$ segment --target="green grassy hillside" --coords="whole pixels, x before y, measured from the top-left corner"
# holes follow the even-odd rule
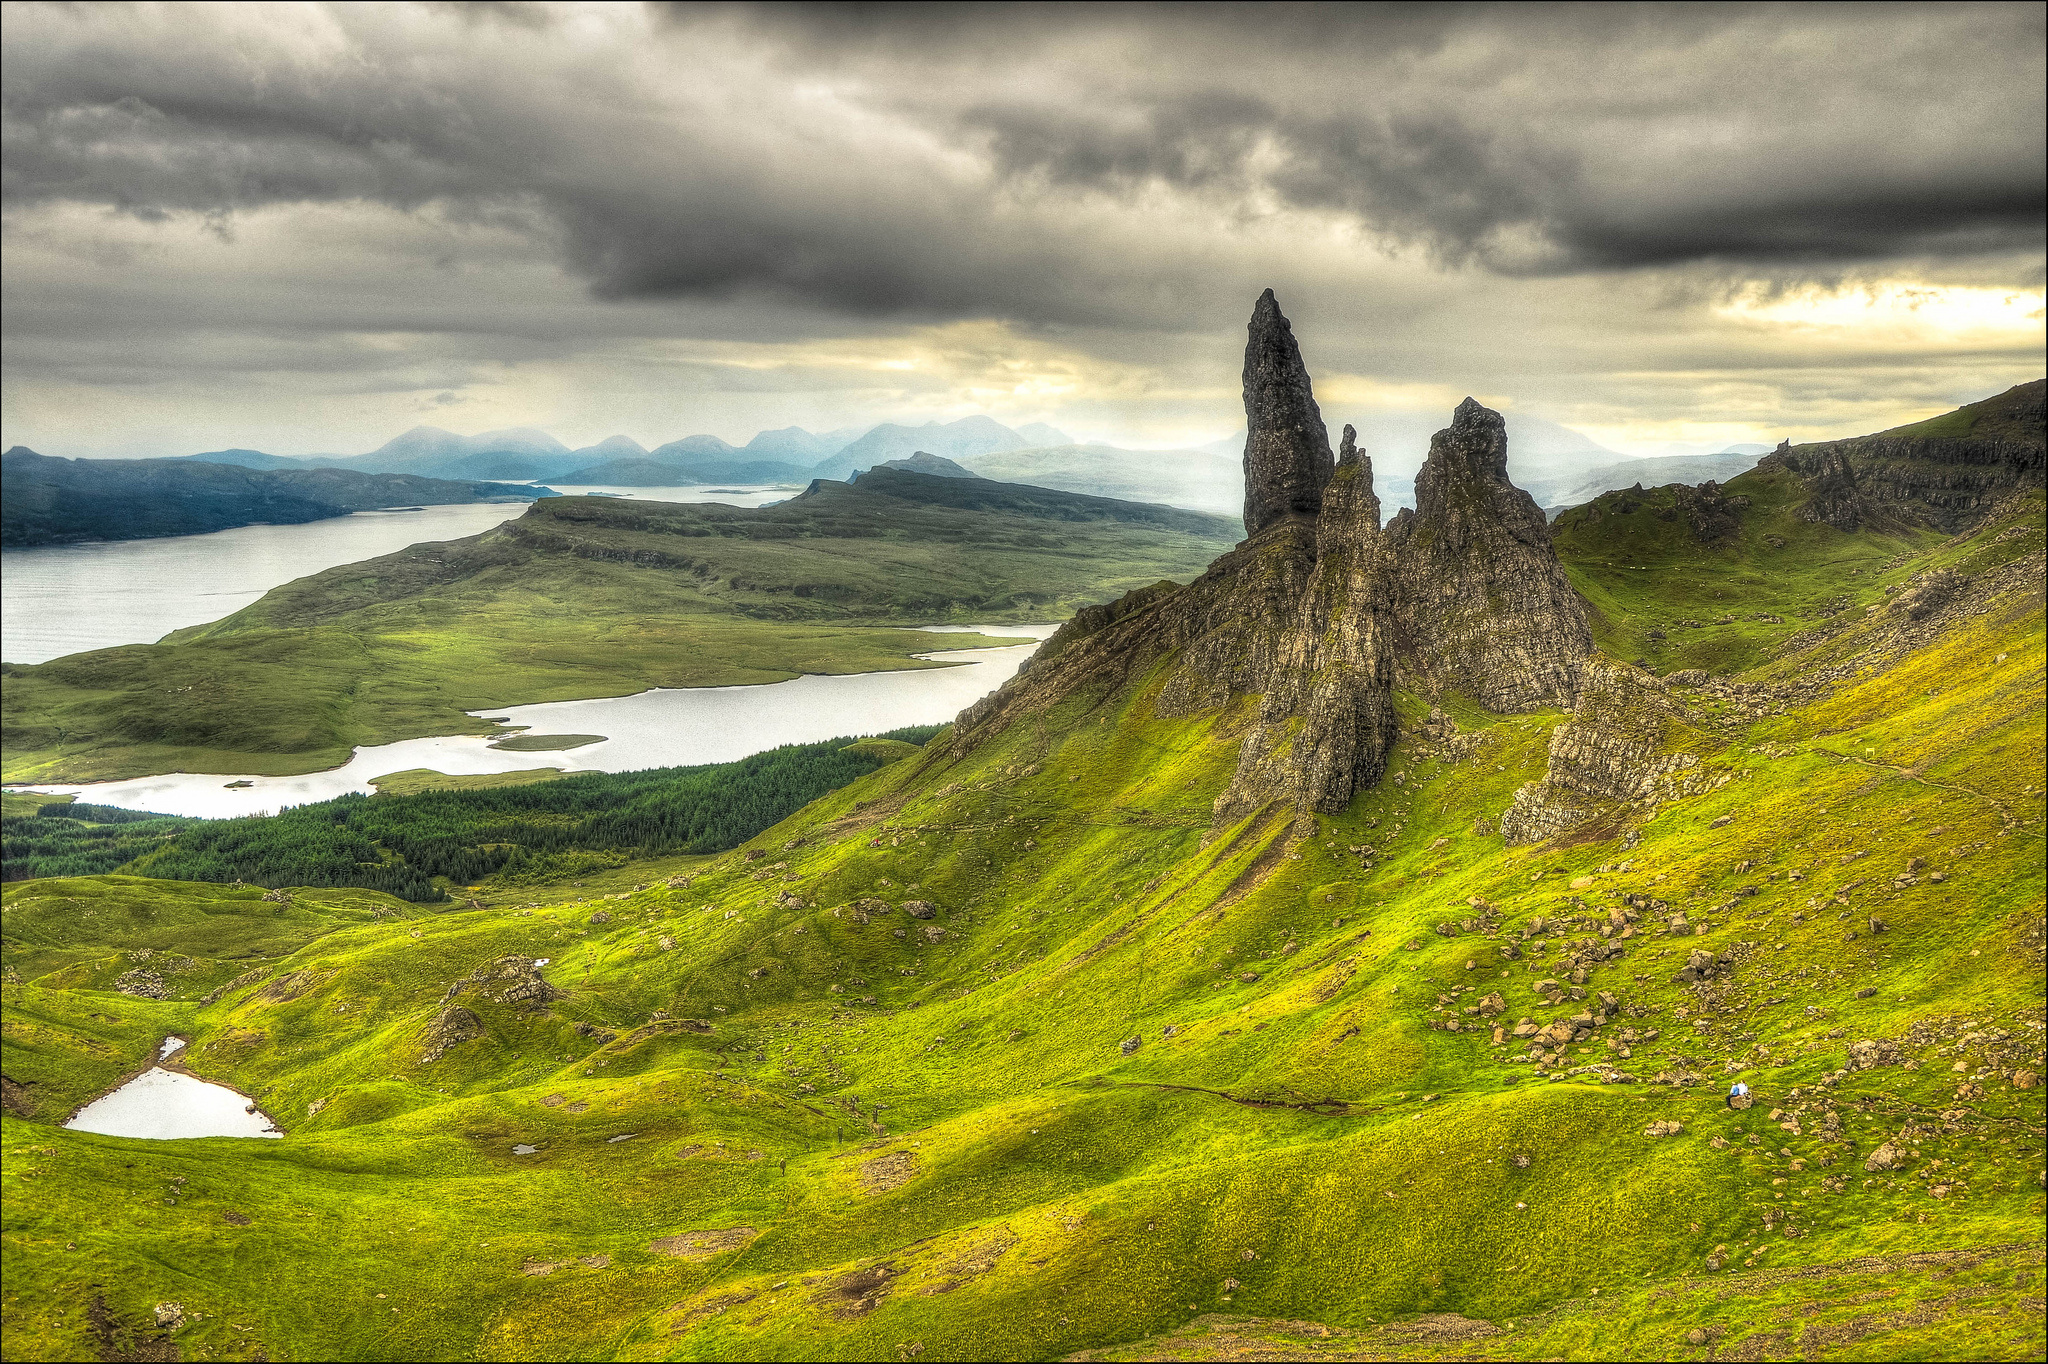
[[[932,636],[899,628],[916,623],[1059,620],[1078,607],[1166,577],[1192,577],[1237,537],[1236,523],[1188,512],[1000,484],[881,471],[852,486],[828,483],[785,505],[757,510],[575,498],[547,499],[520,519],[470,540],[426,544],[289,583],[232,616],[152,645],[100,650],[6,671],[4,776],[12,782],[98,780],[176,770],[281,775],[338,766],[354,747],[429,735],[489,733],[494,727],[464,712],[527,703],[628,694],[648,688],[769,683],[802,674],[928,667],[910,656],[935,648]],[[987,642],[955,635],[946,648]]]
[[[1407,694],[1388,778],[1337,816],[1211,825],[1247,716],[1155,714],[1164,663],[1114,695],[1078,696],[958,758],[945,736],[810,806],[732,854],[653,861],[427,910],[352,891],[261,901],[256,892],[113,877],[27,883],[6,892],[5,1315],[10,1358],[56,1359],[164,1340],[188,1357],[774,1359],[1317,1358],[2037,1358],[2043,1350],[2043,501],[2036,495],[1952,539],[1786,534],[1762,486],[1737,542],[1708,556],[1611,505],[1559,533],[1610,652],[1704,670],[1671,690],[1700,780],[1691,795],[1533,847],[1506,847],[1496,829],[1516,790],[1543,777],[1557,714],[1499,717],[1451,697],[1438,717]],[[140,1142],[63,1131],[51,1124],[176,1033],[192,1071],[240,1087],[290,1131],[285,1141]],[[160,1000],[120,992],[144,968],[163,981]],[[1753,1108],[1723,1106],[1732,1078],[1753,1087]],[[1925,589],[1938,569],[1961,576],[1938,602]]]

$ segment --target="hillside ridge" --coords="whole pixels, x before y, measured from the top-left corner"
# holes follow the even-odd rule
[[[0,508],[0,544],[13,547],[196,534],[253,524],[298,524],[381,508],[495,501],[535,501],[556,496],[550,489],[489,482],[462,482],[400,474],[372,474],[324,468],[251,468],[238,464],[183,460],[70,460],[15,446],[0,457],[5,492]]]

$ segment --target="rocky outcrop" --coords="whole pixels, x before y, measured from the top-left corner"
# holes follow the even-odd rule
[[[1748,496],[1726,494],[1717,482],[1710,480],[1695,487],[1681,484],[1672,485],[1677,514],[1684,518],[1696,541],[1706,545],[1728,539],[1740,529],[1742,512],[1750,506]]]
[[[1854,471],[1844,451],[1823,446],[1809,453],[1795,453],[1786,443],[1759,465],[1775,459],[1802,475],[1808,486],[1808,498],[1794,513],[1802,520],[1852,532],[1858,530],[1869,515],[1858,490]]]
[[[2048,381],[2037,380],[1926,423],[1864,437],[1794,447],[1788,441],[1759,463],[1759,468],[1785,468],[1808,482],[1809,498],[1798,513],[1802,518],[1852,531],[1867,524],[1932,526],[1951,533],[1968,528],[2015,491],[2043,486],[2048,457],[2048,436],[2044,436],[2044,395],[2048,395]]]
[[[1586,613],[1555,555],[1546,518],[1533,499],[1508,479],[1506,430],[1501,415],[1468,398],[1456,409],[1451,426],[1433,437],[1428,458],[1416,478],[1416,509],[1400,513],[1387,527],[1400,658],[1420,690],[1460,690],[1495,711],[1514,712],[1550,705],[1569,706],[1576,696],[1580,664],[1593,650]]]
[[[1343,810],[1355,794],[1380,780],[1397,727],[1393,706],[1393,587],[1370,462],[1356,449],[1354,428],[1345,426],[1340,459],[1326,489],[1313,544],[1296,534],[1285,539],[1287,578],[1303,578],[1285,629],[1271,633],[1268,652],[1245,674],[1260,692],[1258,719],[1243,742],[1235,775],[1215,807],[1218,818],[1229,821],[1279,799],[1321,813]]]
[[[1936,568],[1914,575],[1890,604],[1893,610],[1902,613],[1910,620],[1918,621],[1936,612],[1968,587],[1970,579],[1949,568]]]
[[[1166,717],[1248,707],[1236,771],[1214,808],[1223,823],[1276,803],[1335,813],[1382,777],[1396,730],[1392,691],[1398,676],[1433,693],[1455,689],[1503,712],[1573,703],[1592,641],[1584,610],[1557,561],[1541,510],[1506,478],[1506,434],[1501,416],[1468,398],[1434,442],[1417,484],[1419,508],[1382,527],[1371,465],[1348,426],[1335,462],[1292,331],[1269,290],[1253,312],[1244,375],[1248,538],[1184,589],[1164,582],[1077,614],[1008,685],[960,715],[953,750],[962,755],[1016,718],[1083,696],[1107,700],[1164,664],[1149,705]]]
[[[453,1004],[444,1007],[429,1025],[425,1037],[425,1050],[420,1059],[420,1064],[430,1064],[439,1059],[454,1046],[482,1035],[483,1029],[478,1015],[467,1009]]]
[[[540,974],[535,959],[512,954],[481,966],[448,993],[450,998],[465,986],[473,989],[484,998],[503,1003],[514,1004],[529,1012],[543,1011],[549,1002],[562,996],[562,992],[549,985]]]
[[[1639,668],[1595,657],[1583,666],[1583,689],[1571,719],[1553,732],[1545,778],[1520,787],[1501,819],[1501,831],[1510,845],[1540,842],[1598,818],[1635,808],[1641,810],[1706,789],[1713,779],[1694,755],[1680,747],[1688,733],[1684,709],[1661,682]]]
[[[1314,516],[1321,508],[1323,489],[1331,477],[1333,465],[1326,428],[1313,395],[1311,382],[1292,332],[1270,288],[1261,295],[1251,319],[1243,373],[1243,398],[1247,417],[1245,522],[1247,535],[1255,536],[1278,519],[1292,515]]]

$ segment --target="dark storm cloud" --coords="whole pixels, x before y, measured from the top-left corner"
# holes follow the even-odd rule
[[[1338,211],[1393,239],[1424,246],[1445,262],[1475,260],[1508,273],[1571,273],[1713,261],[1779,265],[2030,250],[2039,246],[2048,194],[2040,100],[2044,12],[2039,6],[1864,9],[1520,7],[1507,11],[1432,12],[1411,22],[1390,46],[1374,28],[1388,16],[1300,14],[1243,26],[1225,58],[1214,16],[1162,41],[1186,59],[1168,80],[1108,78],[1090,99],[1057,89],[1048,97],[983,102],[960,112],[961,125],[983,132],[997,168],[1009,177],[1128,196],[1145,188],[1268,190],[1295,207]]]
[[[270,205],[364,201],[524,225],[605,298],[776,296],[847,314],[991,315],[1073,324],[1186,325],[1222,287],[1211,248],[1103,226],[1096,210],[1166,193],[1221,223],[1302,210],[1350,223],[1366,236],[1507,273],[1571,273],[1718,260],[1794,264],[2028,249],[2043,222],[2040,7],[1210,7],[664,7],[650,36],[612,61],[561,37],[572,21],[542,6],[343,7],[322,12],[322,40],[303,45],[215,14],[21,8],[10,19],[4,102],[5,194],[10,206],[69,201],[145,217],[233,214]],[[804,85],[830,86],[842,104],[817,116],[756,103]],[[732,70],[735,51],[761,56],[753,72]]]

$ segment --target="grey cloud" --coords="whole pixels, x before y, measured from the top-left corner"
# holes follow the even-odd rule
[[[678,113],[621,71],[596,90],[603,64],[559,54],[543,8],[455,6],[454,41],[429,42],[368,6],[321,12],[346,41],[337,55],[229,41],[197,18],[168,28],[109,20],[111,11],[24,10],[10,21],[4,109],[6,201],[102,204],[142,218],[357,200],[524,222],[602,297],[782,298],[852,315],[1002,316],[1060,324],[1188,326],[1212,304],[1213,256],[1079,227],[1072,196],[1131,199],[1162,186],[1206,211],[1256,215],[1265,200],[1348,218],[1378,237],[1508,273],[1598,271],[1719,260],[1816,263],[2007,250],[2037,239],[2043,218],[2039,7],[1766,8],[1210,7],[669,7],[661,42],[676,77],[716,82],[722,44],[769,45],[785,77],[842,80],[851,100],[931,145],[834,129],[762,128],[707,101]],[[1660,65],[1673,73],[1666,89],[1642,83]],[[1671,132],[1712,124],[1704,143]]]
[[[1475,260],[1502,273],[1568,273],[1720,261],[1785,266],[1921,255],[1961,257],[2039,247],[2048,195],[2041,102],[2043,10],[2031,5],[1849,11],[1798,7],[1631,10],[1620,6],[1557,10],[1470,11],[1424,55],[1391,60],[1364,20],[1337,26],[1302,71],[1287,66],[1312,55],[1287,23],[1276,37],[1247,24],[1232,62],[1190,62],[1179,79],[1105,76],[1086,99],[1068,85],[1032,99],[981,102],[959,113],[960,126],[981,134],[1003,175],[1127,197],[1151,186],[1249,195],[1262,186],[1296,207],[1342,212],[1392,240],[1423,246],[1448,264]],[[1479,54],[1445,46],[1461,35]]]

